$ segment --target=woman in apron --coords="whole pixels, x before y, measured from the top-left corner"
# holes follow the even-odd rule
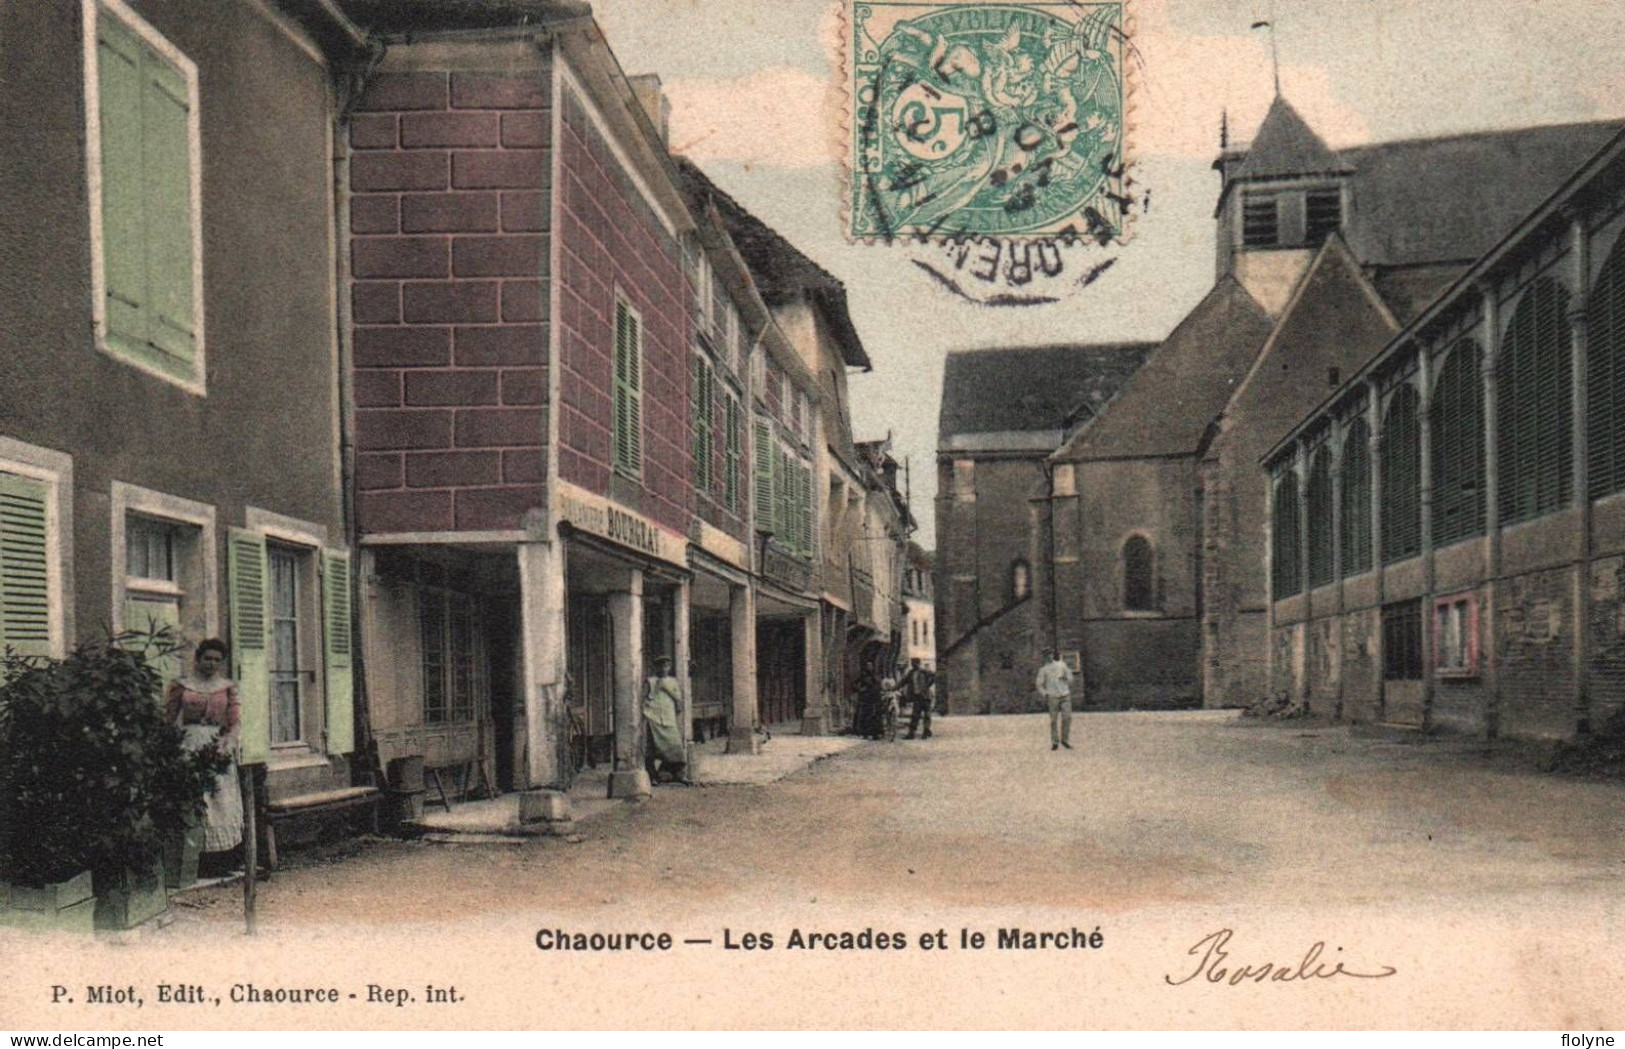
[[[209,747],[223,751],[234,759],[219,775],[213,791],[209,794],[201,821],[203,835],[201,867],[223,872],[235,866],[235,852],[243,841],[243,810],[235,758],[239,734],[240,704],[235,683],[222,672],[229,654],[225,642],[211,638],[198,643],[191,672],[173,681],[166,690],[166,713],[186,734],[182,745],[192,753]]]
[[[648,679],[648,690],[644,708],[647,737],[645,743],[645,765],[652,783],[659,782],[661,773],[668,773],[671,781],[687,783],[686,769],[687,757],[681,722],[681,686],[672,673],[672,660],[666,657],[655,660],[656,674]]]

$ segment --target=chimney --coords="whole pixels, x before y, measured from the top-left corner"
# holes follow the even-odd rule
[[[663,143],[669,144],[669,125],[670,105],[664,94],[659,74],[649,73],[627,77],[634,94],[651,123],[657,130]]]

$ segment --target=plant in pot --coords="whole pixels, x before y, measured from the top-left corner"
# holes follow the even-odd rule
[[[153,664],[179,645],[170,628],[85,640],[63,660],[21,656],[8,649],[0,659],[0,881],[8,885],[8,912],[28,924],[86,925],[82,894],[87,881],[97,897],[93,906],[96,928],[127,928],[166,909],[161,866],[166,845],[196,819],[227,758],[211,750],[185,751],[182,732],[165,714],[160,695],[163,682]],[[56,918],[38,917],[50,905]]]

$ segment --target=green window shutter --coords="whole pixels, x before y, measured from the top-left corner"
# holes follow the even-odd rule
[[[1590,328],[1587,353],[1588,484],[1592,500],[1625,490],[1625,247],[1616,244],[1602,269],[1588,301],[1587,312]]]
[[[615,423],[613,465],[616,470],[630,476],[640,476],[642,460],[641,403],[641,377],[642,337],[639,320],[624,301],[616,301],[614,364],[615,371],[614,394]]]
[[[705,364],[697,354],[691,357],[690,413],[693,465],[692,474],[694,486],[702,490],[706,487],[706,474],[707,460],[704,454],[704,434],[702,405]]]
[[[801,534],[804,552],[810,556],[814,551],[813,530],[812,475],[810,468],[804,466],[801,470],[802,526]]]
[[[234,670],[241,706],[241,738],[242,762],[249,764],[265,763],[269,755],[270,729],[270,691],[267,610],[267,582],[268,570],[266,541],[263,535],[238,529],[230,529],[228,536],[230,630]]]
[[[731,512],[739,512],[740,474],[742,455],[742,435],[741,404],[731,394],[725,401],[726,451],[725,459],[726,471],[724,490],[725,506]]]
[[[41,482],[7,473],[0,473],[0,645],[27,656],[50,656],[51,636],[48,487]]]
[[[790,549],[795,549],[796,544],[792,516],[791,486],[792,480],[789,468],[789,459],[782,447],[776,441],[774,446],[775,460],[775,531]]]
[[[144,208],[146,197],[142,124],[144,48],[132,31],[104,11],[98,18],[98,107],[100,128],[102,233],[107,337],[110,343],[133,353],[147,352],[147,288]]]
[[[132,596],[125,603],[123,623],[124,630],[145,633],[155,633],[163,627],[170,627],[178,638],[180,634],[179,606],[174,599],[160,597]],[[159,656],[149,651],[147,660],[164,684],[180,676],[185,669],[183,659],[178,651],[167,656]],[[161,699],[161,694],[155,697],[155,701]]]
[[[766,422],[756,419],[753,426],[753,500],[758,529],[772,529],[773,496],[770,430]]]
[[[148,339],[153,347],[176,360],[182,373],[189,374],[194,353],[190,110],[186,80],[179,72],[149,50],[144,51],[142,111],[146,264],[148,279]]]
[[[329,755],[345,754],[354,751],[353,645],[351,560],[348,551],[328,549],[323,551],[323,618],[325,643],[326,749]]]

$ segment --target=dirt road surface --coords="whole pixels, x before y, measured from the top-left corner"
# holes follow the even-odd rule
[[[1617,1028],[1625,1021],[1621,894],[1625,865],[1625,786],[1544,776],[1521,761],[1486,757],[1481,743],[1359,736],[1344,726],[1243,721],[1228,713],[1079,715],[1071,750],[1051,751],[1043,716],[941,719],[932,741],[864,744],[767,787],[659,788],[649,802],[623,805],[581,827],[582,840],[473,847],[375,840],[301,857],[260,891],[258,937],[242,937],[240,891],[226,887],[185,896],[169,929],[114,944],[68,946],[38,973],[0,988],[0,1005],[51,1017],[42,987],[157,978],[156,971],[210,985],[216,1009],[146,1005],[140,1022],[150,1026],[659,1026],[1466,1027]],[[671,950],[581,952],[537,949],[539,929],[578,933],[670,932]],[[305,986],[313,982],[341,990],[337,1006],[231,1002],[240,985]],[[998,930],[1066,931],[1068,947],[1000,948]],[[796,946],[796,932],[853,932],[852,949]],[[131,1016],[95,1007],[79,1026],[128,1026]],[[407,1003],[368,1002],[369,985],[410,989]],[[906,949],[863,949],[863,932],[898,934]],[[461,1001],[433,1004],[428,987],[457,987]]]

